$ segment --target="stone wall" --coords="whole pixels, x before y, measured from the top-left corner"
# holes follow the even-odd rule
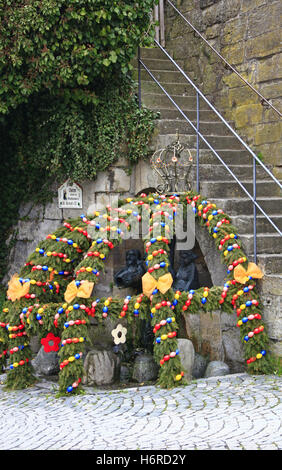
[[[280,24],[281,0],[174,0],[174,3],[185,17],[242,76],[281,112],[282,106],[281,100],[282,92],[281,41]],[[224,66],[224,64],[217,56],[170,7],[166,7],[166,47],[176,61],[184,62],[184,69],[204,93],[209,97],[216,108],[223,112],[227,120],[231,121],[239,133],[256,153],[260,153],[264,162],[274,166],[273,171],[276,176],[282,177],[281,144],[281,119],[272,109],[262,105],[258,96],[238,78],[236,74]]]

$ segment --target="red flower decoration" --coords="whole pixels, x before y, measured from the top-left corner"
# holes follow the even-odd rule
[[[48,333],[48,335],[44,338],[42,338],[41,343],[43,346],[46,353],[53,351],[55,351],[55,352],[59,350],[59,346],[61,339],[60,337],[56,337],[53,333]]]

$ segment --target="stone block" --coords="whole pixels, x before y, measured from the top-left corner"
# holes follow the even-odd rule
[[[60,369],[59,368],[59,360],[58,353],[54,351],[46,352],[44,351],[44,347],[42,346],[39,351],[36,357],[32,362],[32,365],[35,371],[36,376],[37,375],[50,376],[58,374]]]
[[[201,354],[210,358],[210,360],[224,360],[224,353],[222,341],[221,321],[220,316],[220,312],[204,313],[199,313],[200,319],[201,343]]]
[[[240,129],[241,128],[252,126],[254,125],[262,122],[263,110],[263,108],[261,104],[246,104],[248,105],[244,105],[237,107],[234,113],[234,118],[236,127]]]
[[[222,48],[221,53],[221,54],[231,65],[235,65],[243,63],[244,59],[245,42],[244,41],[240,41],[235,44],[231,44]]]
[[[179,338],[177,341],[178,344],[179,354],[181,362],[184,372],[184,376],[187,381],[191,381],[192,379],[193,365],[194,367],[195,352],[194,347],[192,341],[189,340],[184,338]]]
[[[120,358],[115,354],[111,351],[101,351],[96,349],[89,351],[84,361],[84,366],[85,374],[82,381],[83,385],[94,386],[99,386],[108,385],[112,384],[119,379],[120,373]]]
[[[272,31],[253,38],[248,39],[245,44],[245,56],[247,60],[255,58],[261,58],[269,56],[277,53],[281,51],[281,39],[279,34],[277,34],[277,31]]]
[[[211,361],[208,365],[206,370],[205,373],[205,378],[213,377],[222,376],[228,375],[230,372],[228,365],[221,361]]]
[[[152,356],[149,354],[141,354],[143,355],[138,355],[135,359],[133,367],[132,378],[135,381],[139,383],[151,381],[157,379],[158,375],[159,367]]]
[[[130,175],[127,174],[124,169],[118,168],[114,168],[113,171],[113,177],[111,186],[111,190],[115,192],[125,193],[130,191],[130,184],[131,180]]]
[[[261,124],[257,126],[256,127],[254,131],[254,141],[255,145],[259,146],[259,145],[267,143],[281,142],[282,128],[282,123],[280,122],[273,122],[275,123],[271,123]]]
[[[282,74],[281,59],[282,56],[280,52],[280,54],[276,54],[271,57],[264,60],[260,60],[257,65],[257,81],[260,82],[265,82],[269,80],[275,80],[281,78],[282,78]]]
[[[237,18],[233,19],[232,19],[225,24],[223,28],[221,38],[221,42],[223,46],[234,44],[241,41],[245,38],[246,31],[247,25],[247,18],[245,17],[238,16]]]

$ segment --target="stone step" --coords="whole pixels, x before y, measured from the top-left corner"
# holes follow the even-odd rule
[[[165,54],[157,47],[152,47],[148,48],[146,47],[142,47],[140,52],[141,58],[152,59],[165,60],[169,62],[170,62],[168,58],[166,58]]]
[[[267,254],[258,254],[257,259],[257,263],[266,275],[272,274],[282,275],[282,254],[275,254],[269,253]],[[250,256],[250,261],[254,261],[253,260]]]
[[[170,109],[178,112],[176,107],[174,105],[164,93],[160,94],[159,91],[161,91],[158,86],[158,93],[146,93],[143,89],[142,96],[142,103],[151,109],[161,110],[164,109]],[[175,102],[183,111],[190,110],[196,111],[197,106],[195,92],[194,94],[192,89],[190,95],[179,95],[175,94],[171,96]],[[211,109],[204,101],[205,100],[200,100],[200,115],[205,112],[209,111],[214,121],[216,115]],[[205,114],[202,115],[205,116]]]
[[[162,84],[171,83],[189,83],[182,73],[181,73],[176,69],[172,70],[152,69],[148,66],[148,68],[152,74],[155,78],[157,80]],[[141,70],[141,78],[142,84],[146,81],[150,79],[150,76],[146,70],[142,67]],[[132,75],[133,79],[137,81],[138,77],[138,71],[139,70],[135,69],[132,71]],[[143,64],[147,65],[145,60]]]
[[[253,233],[253,224],[254,220],[252,215],[242,215],[238,216],[232,216],[232,223],[237,227],[241,234],[248,234]],[[256,224],[257,234],[263,234],[265,233],[274,234],[278,233],[268,220],[262,215],[257,215],[256,220]],[[282,215],[275,215],[270,217],[277,227],[282,231]],[[281,201],[282,203],[282,198]]]
[[[232,199],[239,198],[247,196],[248,197],[244,191],[238,184],[235,180],[216,182],[212,182],[212,174],[211,176],[211,180],[205,181],[200,181],[200,191],[202,195],[212,199],[213,198],[225,198]],[[281,191],[279,187],[271,180],[266,180],[262,181],[257,181],[256,188],[257,197],[269,196],[270,197],[276,196],[277,197],[281,197]],[[251,180],[247,180],[245,181],[241,181],[242,184],[248,192],[252,195],[253,185]],[[236,203],[240,203],[237,200]]]
[[[163,54],[162,58],[148,58],[141,55],[141,60],[149,70],[153,72],[156,71],[173,71],[179,73],[180,73],[172,62],[166,58],[164,54]],[[137,57],[131,61],[131,66],[132,64],[133,68],[132,72],[135,79],[138,75],[138,64]],[[182,60],[178,60],[177,63],[183,70],[184,65],[184,61]],[[144,69],[141,64],[141,71],[143,70],[144,72]]]
[[[168,119],[172,120],[173,119],[177,121],[184,119],[182,115],[175,106],[175,109],[163,108],[154,108],[160,113],[160,119]],[[200,122],[214,122],[218,119],[218,122],[223,122],[219,120],[219,119],[213,111],[205,110],[201,110],[200,115],[199,113]],[[197,122],[197,111],[193,109],[183,109],[181,106],[181,109],[189,119],[195,123]],[[149,109],[154,109],[151,105]],[[232,124],[230,121],[229,123],[231,126]]]
[[[264,254],[281,254],[282,250],[282,238],[278,233],[277,235],[271,234],[257,234],[257,253]],[[248,255],[253,253],[253,234],[246,235],[248,234],[239,235],[242,242],[242,247]]]
[[[224,166],[219,163],[215,169],[214,165],[201,163],[201,158],[199,158],[199,176],[200,180],[208,180],[210,177],[213,182],[216,181],[228,180],[230,177],[232,180],[232,176]],[[230,169],[239,180],[248,179],[252,180],[253,170],[252,165],[237,165],[229,164]],[[256,172],[257,180],[263,180],[270,179],[268,175],[261,166]],[[196,165],[193,165],[193,175],[196,176]]]
[[[193,96],[196,104],[196,94],[192,86],[188,82],[182,83],[166,83],[162,81],[160,83],[168,94],[172,96],[172,97],[177,96]],[[153,81],[147,73],[147,80],[142,81],[141,86],[141,90],[142,102],[146,103],[144,100],[145,95],[150,94],[158,94],[163,93],[161,89],[157,84],[157,83]],[[205,103],[203,99],[200,102]]]
[[[159,119],[156,124],[161,134],[171,133],[175,132],[176,127],[180,134],[186,134],[190,132],[194,135],[195,131],[191,125],[186,120],[182,119]],[[222,121],[207,121],[209,122],[202,121],[199,126],[199,130],[203,136],[229,136],[237,140],[232,134],[230,130],[226,127]],[[196,127],[196,122],[191,120],[192,124]],[[187,112],[188,119],[189,117]]]
[[[207,141],[216,151],[223,150],[242,150],[242,144],[234,136],[210,135],[206,135],[204,136]],[[172,123],[166,123],[160,124],[160,121],[157,126],[159,130],[160,126],[162,131],[158,135],[156,131],[151,143],[151,147],[156,149],[160,147],[161,143],[165,143],[166,142],[170,143],[174,141],[177,132],[178,126],[172,127]],[[191,149],[196,147],[197,138],[192,127],[187,123],[187,135],[180,135],[180,141],[188,145]],[[202,139],[200,139],[200,149],[204,149],[209,150],[209,149]],[[169,138],[165,139],[166,134]],[[166,146],[166,144],[162,146]]]
[[[245,198],[240,198],[237,204],[234,200],[227,198],[217,198],[209,196],[209,200],[216,204],[218,208],[222,209],[226,214],[230,215],[232,219],[237,216],[248,217],[252,218],[253,214],[253,204],[251,200],[246,196]],[[280,216],[279,211],[280,206],[281,208],[282,199],[277,197],[258,197],[257,202],[262,208],[269,217],[272,218],[276,216]],[[257,208],[257,215],[263,214]]]

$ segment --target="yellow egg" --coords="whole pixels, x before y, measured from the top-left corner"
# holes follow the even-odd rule
[[[208,218],[209,221],[213,219],[213,215],[209,215]]]
[[[260,353],[259,352],[256,356],[257,360],[258,359],[262,358],[262,354]]]
[[[135,303],[134,308],[137,309],[140,307],[140,303]]]
[[[92,272],[92,268],[88,266],[87,268],[86,266],[86,271],[88,272]]]
[[[153,307],[151,310],[151,314],[152,312],[154,314],[156,311],[157,310]]]
[[[183,375],[179,374],[177,376],[176,374],[175,380],[177,381],[181,380],[182,376]]]
[[[44,309],[43,308],[39,308],[38,310],[38,314],[40,314],[44,312]]]
[[[69,362],[73,362],[75,359],[75,357],[73,356],[71,356],[68,358]]]
[[[18,367],[19,364],[16,362],[14,363],[13,364],[13,365],[15,368]]]
[[[243,290],[239,290],[237,294],[238,295],[240,296],[243,295]]]
[[[161,335],[161,340],[166,340],[167,339],[167,335],[166,334],[162,334],[164,335]]]

